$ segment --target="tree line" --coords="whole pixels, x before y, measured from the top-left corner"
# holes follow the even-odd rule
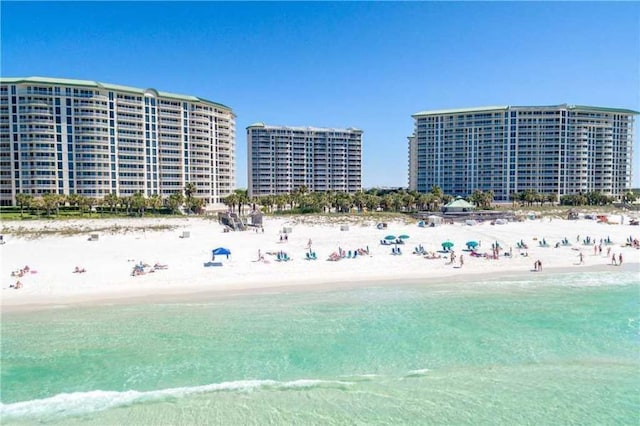
[[[115,193],[111,193],[101,198],[89,197],[78,194],[72,194],[66,195],[54,193],[47,193],[40,196],[34,196],[30,194],[18,193],[16,197],[16,203],[20,209],[21,217],[26,210],[35,215],[44,214],[48,216],[59,215],[61,207],[68,207],[78,211],[81,215],[99,208],[102,213],[121,214],[136,216],[143,216],[146,212],[175,214],[180,213],[181,208],[194,213],[200,213],[204,207],[204,200],[196,197],[196,186],[192,183],[188,183],[183,190],[177,191],[167,197],[162,197],[158,194],[154,194],[147,197],[141,192],[137,192],[129,196],[119,196]]]
[[[439,186],[435,185],[426,193],[403,189],[383,189],[375,188],[350,194],[336,191],[318,192],[310,192],[306,186],[301,186],[290,193],[284,194],[249,197],[247,190],[238,189],[223,199],[223,203],[231,210],[243,214],[247,209],[252,210],[259,206],[264,213],[314,213],[362,211],[384,211],[388,212],[411,211],[436,211],[454,199],[453,195],[445,194]],[[196,196],[197,189],[194,183],[188,183],[183,190],[177,191],[165,198],[157,194],[146,197],[140,192],[127,196],[119,196],[114,193],[108,194],[100,199],[76,194],[64,195],[52,193],[35,196],[21,193],[16,195],[16,201],[22,217],[25,209],[35,214],[58,215],[60,207],[67,206],[83,214],[97,208],[104,213],[133,215],[142,216],[146,212],[172,214],[180,213],[182,209],[195,213],[201,213],[205,205],[204,200]],[[550,204],[557,204],[570,206],[605,205],[613,203],[615,199],[597,191],[567,195],[558,198],[556,194],[543,194],[531,189],[509,195],[513,205],[528,206]],[[494,191],[476,190],[465,199],[482,209],[490,209],[494,200]],[[628,203],[636,202],[637,197],[631,190],[623,195],[623,202]]]
[[[434,186],[431,191],[425,194],[403,189],[380,189],[376,188],[357,192],[353,194],[335,191],[319,192],[310,192],[306,186],[302,186],[289,193],[283,194],[249,197],[247,190],[238,190],[223,199],[223,203],[231,210],[242,214],[247,206],[252,209],[260,206],[265,213],[281,212],[304,213],[349,212],[354,208],[358,211],[393,211],[434,210],[452,200],[452,196],[444,194],[439,186]]]

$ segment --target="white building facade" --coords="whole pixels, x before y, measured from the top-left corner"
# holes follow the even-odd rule
[[[36,196],[48,193],[73,194],[99,198],[111,193],[126,197],[138,192],[148,196],[156,194],[166,197],[177,191],[182,191],[188,183],[194,183],[196,190],[195,196],[214,206],[222,204],[222,199],[235,190],[235,116],[229,107],[197,97],[90,81],[30,77],[28,78],[0,78],[0,204],[16,205],[16,194],[22,193]]]
[[[503,106],[418,112],[414,116],[414,135],[409,138],[409,188],[426,193],[436,184],[446,193],[456,196],[467,196],[475,190],[494,191],[496,201],[508,201],[511,194],[527,190],[534,190],[543,194],[563,195],[598,191],[610,196],[619,197],[631,186],[631,175],[634,117],[638,112],[625,109],[570,105],[552,106]]]
[[[259,196],[289,193],[302,186],[306,186],[310,192],[318,192],[331,191],[353,193],[362,190],[362,130],[351,128],[345,129],[274,126],[257,123],[247,127],[248,177],[248,191],[250,196]]]

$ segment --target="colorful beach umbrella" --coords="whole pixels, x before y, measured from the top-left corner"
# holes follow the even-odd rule
[[[393,235],[388,235],[383,239],[388,240],[396,240],[396,237]]]
[[[410,237],[409,235],[403,234],[404,235],[400,235],[398,238],[403,240],[411,238]]]
[[[452,242],[448,241],[441,243],[443,249],[447,250],[452,248],[455,245]]]
[[[467,247],[470,248],[474,248],[478,246],[479,245],[478,242],[474,241],[468,241],[466,244]]]

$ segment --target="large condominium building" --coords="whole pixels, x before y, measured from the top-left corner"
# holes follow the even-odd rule
[[[477,189],[485,191],[494,190],[495,200],[509,200],[512,193],[528,190],[559,196],[583,192],[598,191],[617,198],[630,187],[634,116],[637,112],[633,110],[571,105],[552,106],[509,106],[427,111],[417,113],[412,116],[415,120],[414,134],[409,139],[409,175],[410,187],[420,192],[428,192],[433,185],[439,185],[446,194],[465,196]]]
[[[345,129],[273,126],[257,123],[247,127],[248,161],[248,190],[250,196],[258,196],[288,193],[305,185],[310,192],[333,191],[353,193],[362,189],[362,130],[350,128]]]
[[[99,198],[111,193],[126,197],[140,191],[146,196],[156,194],[166,197],[192,183],[196,189],[195,196],[214,206],[235,189],[235,116],[229,107],[197,97],[160,92],[154,89],[142,89],[92,81],[30,77],[30,78],[0,78],[0,205],[15,205],[18,193],[37,195],[48,193],[73,194]]]

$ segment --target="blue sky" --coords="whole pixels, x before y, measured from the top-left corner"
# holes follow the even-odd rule
[[[412,114],[421,110],[491,105],[580,104],[640,109],[640,3],[410,2],[305,3],[131,2],[45,2],[0,2],[1,20],[1,74],[6,77],[39,76],[87,79],[198,96],[229,105],[237,115],[237,185],[246,188],[246,126],[257,121],[282,125],[330,127],[357,127],[363,129],[363,186],[407,186],[407,137],[413,130]],[[640,187],[640,139],[636,128],[634,187]]]

